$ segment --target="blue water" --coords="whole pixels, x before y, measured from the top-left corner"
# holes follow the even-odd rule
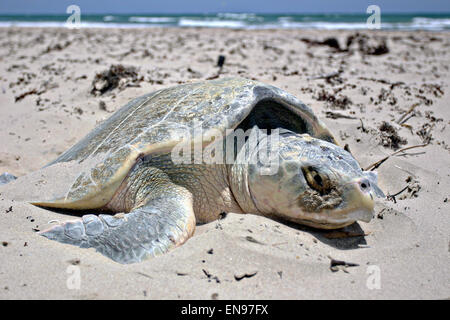
[[[366,21],[369,15],[361,14],[263,14],[241,13],[219,13],[217,14],[179,14],[175,15],[167,14],[151,14],[103,15],[81,14],[79,27],[100,27],[105,28],[112,27],[127,28],[160,26],[165,27],[213,27],[247,29],[266,29],[270,28],[301,29],[367,29]],[[450,14],[385,14],[381,13],[381,29],[390,30],[422,30],[441,31],[450,30]],[[62,27],[67,26],[66,21],[70,15],[0,15],[0,27],[18,26],[31,27]]]

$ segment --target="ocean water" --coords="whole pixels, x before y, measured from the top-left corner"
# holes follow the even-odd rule
[[[194,14],[179,14],[175,15],[167,14],[122,14],[118,15],[108,14],[85,14],[81,13],[79,27],[121,28],[176,27],[198,27],[248,29],[268,29],[272,28],[293,29],[366,29],[369,14],[264,14],[242,13]],[[381,13],[381,29],[388,30],[415,30],[450,31],[450,13],[444,14],[385,14]],[[69,14],[64,15],[0,15],[0,27],[20,26],[27,27],[68,27],[67,21]]]

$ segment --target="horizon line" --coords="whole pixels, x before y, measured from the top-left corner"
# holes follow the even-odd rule
[[[219,11],[215,12],[181,12],[177,13],[171,12],[136,12],[122,13],[100,12],[85,12],[81,14],[90,15],[198,15],[221,14],[243,14],[266,15],[333,15],[337,14],[344,15],[366,15],[369,13],[363,12],[364,13],[352,12],[327,12],[323,13],[311,12],[261,12]],[[423,11],[401,12],[383,12],[382,10],[382,14],[393,15],[406,15],[419,14],[442,15],[450,15],[450,10],[449,12]],[[66,12],[56,13],[25,13],[21,12],[11,13],[4,13],[0,12],[0,15],[68,15]]]

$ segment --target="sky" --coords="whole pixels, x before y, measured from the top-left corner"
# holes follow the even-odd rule
[[[381,12],[390,13],[410,13],[419,12],[424,13],[429,12],[450,13],[450,0],[374,0],[368,1],[362,0],[236,0],[0,0],[0,14],[65,14],[68,6],[74,4],[79,6],[83,14],[108,13],[114,14],[125,13],[206,13],[229,12],[274,13],[356,13],[365,14],[368,6],[374,4],[380,6]]]

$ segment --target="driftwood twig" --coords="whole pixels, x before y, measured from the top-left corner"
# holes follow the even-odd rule
[[[416,103],[412,105],[409,110],[404,113],[403,114],[397,121],[397,123],[401,125],[402,124],[406,122],[407,120],[413,116],[415,115],[413,114],[411,114],[412,113],[416,107],[420,105],[420,103]],[[406,118],[410,113],[410,116]]]
[[[409,185],[408,185],[401,190],[393,195],[388,194],[387,197],[388,200],[392,200],[395,204],[396,202],[396,198],[394,198],[403,192],[407,189],[408,189]]]
[[[401,152],[411,149],[420,147],[424,147],[428,145],[430,143],[426,143],[426,144],[417,145],[406,147],[396,151],[385,157],[370,165],[363,170],[366,171],[372,171],[379,167],[379,166],[391,157]]]

